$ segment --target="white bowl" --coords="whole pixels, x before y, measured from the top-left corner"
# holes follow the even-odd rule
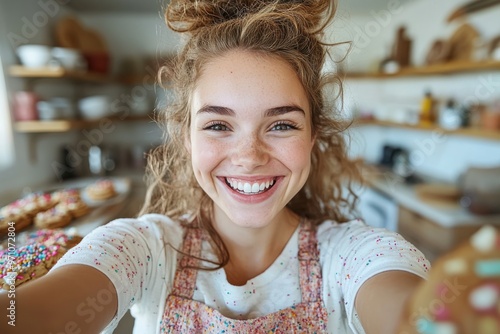
[[[18,47],[16,51],[22,65],[26,67],[33,68],[37,68],[46,66],[52,58],[51,52],[51,48],[49,46],[41,45],[29,44],[31,45],[23,45]]]
[[[78,69],[82,70],[86,70],[86,63],[81,52],[75,49],[56,47],[51,49],[52,57],[60,63],[62,67],[72,70]]]
[[[110,114],[111,114],[111,98],[107,96],[103,95],[95,95],[97,96],[92,96],[84,98],[78,101],[78,108],[80,112],[81,117],[85,119],[97,119],[102,118]]]
[[[49,102],[45,101],[40,101],[37,103],[37,107],[38,115],[40,120],[51,120],[60,119],[61,115],[59,111]]]

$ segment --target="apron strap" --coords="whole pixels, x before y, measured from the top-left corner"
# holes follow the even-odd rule
[[[309,220],[301,221],[299,233],[299,249],[298,253],[300,281],[300,286],[302,298],[302,302],[307,303],[315,302],[321,300],[322,286],[322,278],[317,238],[316,233],[316,228]],[[184,238],[182,249],[183,254],[180,255],[174,280],[172,294],[183,297],[188,299],[192,299],[195,288],[198,269],[193,267],[199,266],[200,260],[194,257],[199,257],[201,253],[202,237],[202,230],[198,228],[187,228]],[[188,253],[190,256],[183,255]]]
[[[319,301],[321,301],[322,285],[322,281],[321,266],[319,260],[319,252],[316,231],[317,233],[316,227],[308,220],[307,220],[301,224],[299,232],[299,250],[298,254],[300,277],[300,285],[303,303],[309,303]]]
[[[182,249],[183,254],[180,254],[177,263],[177,269],[175,275],[173,286],[172,294],[183,297],[188,299],[192,299],[195,287],[198,269],[194,268],[201,262],[195,257],[199,257],[201,253],[202,237],[200,228],[186,228]]]

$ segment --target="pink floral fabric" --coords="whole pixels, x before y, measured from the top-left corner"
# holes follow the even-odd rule
[[[300,285],[302,297],[301,303],[291,307],[258,318],[242,320],[228,318],[216,310],[192,299],[196,282],[197,270],[189,267],[197,265],[199,260],[195,258],[200,256],[202,239],[202,232],[198,229],[188,229],[183,244],[183,253],[192,255],[196,257],[181,256],[177,269],[172,292],[167,298],[164,313],[160,326],[161,333],[293,333],[327,333],[327,313],[321,297],[322,289],[322,278],[316,234],[316,229],[309,221],[300,224],[299,237]]]

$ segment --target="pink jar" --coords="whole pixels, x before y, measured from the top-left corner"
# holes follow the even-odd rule
[[[38,120],[37,103],[39,101],[39,97],[35,93],[31,92],[23,91],[19,91],[14,94],[14,117],[16,121],[21,121]]]

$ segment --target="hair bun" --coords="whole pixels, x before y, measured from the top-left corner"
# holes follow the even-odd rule
[[[302,16],[304,22],[308,22],[307,29],[317,29],[324,18],[324,14],[329,8],[333,11],[335,0],[225,0],[171,0],[166,12],[166,18],[168,26],[173,30],[177,32],[194,32],[200,28],[223,23],[227,21],[246,17],[252,14],[267,12],[278,13],[282,12],[290,15],[290,12],[294,12]]]

